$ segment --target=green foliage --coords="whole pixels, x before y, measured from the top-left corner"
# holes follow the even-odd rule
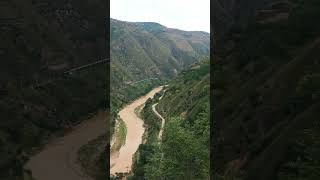
[[[23,173],[23,166],[28,157],[44,145],[49,137],[64,134],[64,129],[79,123],[90,114],[101,108],[106,108],[109,100],[106,90],[109,84],[106,71],[108,65],[103,65],[77,73],[68,78],[58,80],[38,89],[32,88],[38,83],[46,82],[55,78],[61,73],[70,68],[86,64],[104,57],[107,48],[105,24],[93,17],[102,17],[104,11],[101,5],[96,7],[97,2],[71,1],[67,4],[62,0],[52,2],[47,0],[19,2],[14,0],[7,3],[3,6],[5,16],[13,19],[2,27],[8,30],[0,32],[1,45],[0,80],[0,90],[4,92],[0,99],[0,114],[1,118],[0,127],[1,144],[0,149],[0,179],[22,179]],[[67,8],[70,15],[61,14],[57,15],[58,10]],[[52,69],[52,65],[63,65],[64,63],[66,67],[58,70]],[[90,32],[83,25],[86,24]]]
[[[145,174],[145,169],[146,165],[150,162],[150,159],[156,151],[158,147],[158,139],[157,139],[160,128],[160,123],[161,123],[160,119],[156,116],[152,110],[152,105],[157,102],[159,97],[156,94],[154,99],[149,98],[146,102],[144,107],[142,110],[141,114],[142,118],[144,121],[144,125],[146,129],[145,137],[146,143],[140,145],[135,156],[133,164],[133,170],[132,168],[133,176],[129,178],[131,179],[146,179]]]
[[[147,179],[158,179],[162,178],[167,179],[207,179],[209,172],[209,147],[202,138],[208,139],[208,137],[196,136],[186,128],[183,127],[183,119],[179,118],[171,119],[166,125],[164,130],[163,139],[162,143],[160,147],[160,153],[156,154],[151,160],[150,164],[146,166],[146,175]],[[208,121],[208,117],[203,119],[199,119],[196,121]]]
[[[182,72],[178,77],[169,82],[169,86],[164,93],[163,99],[159,100],[160,94],[153,99],[148,99],[142,112],[146,127],[146,144],[141,144],[135,158],[133,169],[133,175],[130,179],[206,179],[209,175],[209,134],[210,130],[209,115],[209,79],[208,75],[209,71],[208,65],[209,61],[204,61],[200,63],[200,68]],[[160,103],[156,107],[158,112],[165,117],[166,122],[161,143],[159,146],[157,137],[160,129],[160,120],[153,112],[151,108],[156,102]],[[186,89],[191,91],[185,91]]]
[[[120,121],[119,130],[119,136],[120,144],[123,144],[121,145],[125,144],[126,136],[127,132],[125,123],[122,121]]]
[[[179,31],[173,32],[168,31],[167,28],[156,23],[129,23],[111,19],[111,56],[113,60],[111,64],[111,98],[111,112],[112,119],[111,124],[112,134],[114,126],[114,119],[118,110],[124,105],[130,102],[134,99],[144,94],[157,85],[162,84],[168,79],[176,75],[176,73],[180,71],[192,63],[197,62],[200,58],[198,57],[204,57],[209,55],[209,34],[203,33]],[[127,85],[123,82],[133,82],[150,78],[158,77],[161,81],[151,80],[147,82],[137,84],[133,86]],[[192,46],[198,46],[194,50]],[[193,36],[187,36],[184,34],[189,34]],[[194,43],[194,41],[198,41],[198,43]]]
[[[114,120],[118,110],[124,105],[147,92],[152,88],[164,83],[168,79],[176,75],[176,73],[180,71],[190,64],[198,61],[199,57],[204,57],[209,55],[209,34],[205,33],[187,32],[183,31],[171,32],[167,31],[167,28],[156,23],[129,23],[111,19],[111,53],[112,61],[111,65],[110,82],[112,86],[111,93],[111,134],[113,133],[114,125]],[[151,80],[131,86],[124,83],[125,82],[132,82],[157,77],[162,80]],[[194,36],[185,36],[186,33],[191,34]],[[195,45],[194,40],[200,41]],[[192,46],[198,46],[194,50]],[[203,38],[204,36],[208,38]]]
[[[263,24],[257,23],[253,17],[251,23],[236,34],[226,34],[226,38],[235,44],[226,55],[217,51],[216,60],[211,63],[213,82],[213,89],[211,93],[215,102],[213,112],[215,119],[215,129],[211,129],[212,137],[211,143],[218,143],[213,152],[213,160],[217,176],[229,179],[225,176],[234,161],[244,158],[244,162],[239,165],[240,170],[231,173],[231,177],[238,174],[240,179],[260,179],[264,180],[275,179],[318,179],[317,174],[311,170],[318,170],[317,155],[306,148],[301,148],[298,143],[293,143],[292,139],[297,138],[296,134],[304,131],[303,125],[311,127],[310,121],[317,118],[315,111],[308,110],[319,102],[319,65],[318,61],[319,53],[319,25],[314,25],[315,19],[319,18],[320,12],[319,0],[295,1],[289,16],[287,20]],[[308,146],[315,150],[318,139],[313,139]],[[309,135],[318,136],[316,131],[311,131]],[[246,159],[244,154],[248,154],[250,158]],[[297,154],[294,149],[299,149]],[[297,119],[301,124],[297,125]],[[316,145],[313,148],[312,143]]]
[[[304,131],[299,134],[299,138],[293,143],[295,144],[292,149],[289,150],[288,157],[286,160],[286,162],[281,165],[278,175],[278,178],[282,180],[296,180],[300,179],[311,180],[320,178],[320,172],[319,174],[320,166],[320,136],[319,132],[320,129],[319,122],[314,122],[313,127],[304,129]]]

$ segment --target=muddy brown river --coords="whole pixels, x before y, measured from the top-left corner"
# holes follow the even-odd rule
[[[100,111],[93,117],[74,127],[72,131],[68,133],[64,136],[51,141],[45,147],[42,151],[35,155],[31,157],[25,166],[25,168],[32,171],[32,176],[37,180],[92,180],[92,178],[88,177],[82,170],[80,165],[77,161],[78,155],[77,153],[81,146],[86,145],[90,141],[98,137],[106,132],[106,121],[107,115],[105,111]]]
[[[148,98],[152,98],[154,95],[162,90],[163,85],[152,90],[146,95],[139,98],[130,104],[124,107],[119,113],[120,118],[124,121],[127,129],[126,140],[124,145],[120,148],[119,152],[116,152],[110,155],[110,176],[114,175],[117,173],[125,173],[130,172],[132,164],[132,159],[134,154],[137,150],[139,146],[142,142],[142,137],[145,130],[143,126],[143,120],[138,117],[135,112],[135,109],[146,102]]]

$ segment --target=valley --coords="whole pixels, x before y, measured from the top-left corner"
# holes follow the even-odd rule
[[[157,179],[163,176],[167,176],[167,178],[187,177],[203,178],[208,176],[209,160],[209,102],[209,83],[208,85],[209,75],[208,60],[202,60],[198,67],[184,71],[179,75],[168,82],[168,86],[161,86],[156,88],[157,93],[151,91],[152,95],[148,94],[126,106],[118,114],[126,124],[127,130],[126,143],[117,151],[111,154],[111,169],[110,173],[111,177],[134,179],[148,178],[153,179]],[[204,162],[191,169],[185,167],[189,162],[190,158],[195,158]],[[173,152],[177,152],[184,157],[179,160],[174,156]],[[129,128],[140,126],[140,131],[136,127],[129,135]],[[186,148],[191,154],[184,156]],[[171,157],[173,159],[172,164],[168,164]],[[173,169],[167,169],[171,166],[176,167]],[[163,155],[163,160],[157,159]],[[170,172],[171,176],[164,175]],[[173,151],[168,151],[169,146]],[[131,153],[127,152],[131,147]],[[132,122],[128,120],[137,119]],[[143,102],[139,101],[143,98]]]
[[[110,45],[110,53],[112,60],[110,67],[110,80],[111,88],[110,92],[111,110],[111,133],[113,133],[116,115],[120,108],[137,98],[145,94],[155,87],[166,83],[166,81],[175,76],[182,70],[186,68],[193,63],[201,61],[200,59],[209,56],[209,46],[210,42],[209,33],[203,32],[191,32],[168,28],[160,24],[152,22],[132,22],[120,21],[115,19],[111,19],[110,27],[110,36],[111,40]],[[134,82],[140,82],[135,84],[129,85]],[[146,79],[150,79],[147,81],[141,81]]]
[[[192,110],[191,106],[179,114],[170,112],[162,106],[162,101],[168,101],[166,94],[158,103],[160,90],[153,98],[144,99],[145,107],[141,109],[140,120],[135,116],[131,117],[139,122],[139,129],[132,130],[122,111],[129,105],[156,88],[172,81],[199,64],[209,57],[210,45],[210,33],[198,31],[187,31],[170,28],[154,22],[128,22],[111,19],[105,20],[104,6],[106,2],[78,0],[63,1],[37,0],[26,2],[4,0],[1,4],[1,32],[0,57],[4,60],[0,62],[0,114],[2,119],[0,133],[0,149],[0,179],[14,180],[19,179],[34,179],[38,180],[55,179],[105,179],[108,175],[105,170],[110,162],[101,146],[106,144],[107,150],[110,146],[106,140],[111,140],[115,131],[117,117],[123,119],[119,126],[121,130],[121,139],[119,158],[124,157],[121,149],[130,155],[123,161],[130,170],[129,176],[140,176],[139,168],[144,165],[139,157],[146,157],[143,151],[144,145],[152,152],[146,158],[152,160],[159,154],[167,154],[156,147],[148,145],[155,143],[160,136],[164,140],[170,130],[166,131],[175,117],[188,118],[189,111],[198,113],[198,110]],[[184,135],[189,129],[180,123],[179,128]],[[155,165],[150,163],[147,168],[150,175]],[[180,107],[183,100],[180,96],[175,103]],[[168,102],[169,109],[174,109],[173,104]],[[106,62],[110,50],[111,61]],[[169,88],[167,92],[180,94]],[[129,140],[133,142],[134,148],[130,147]],[[166,161],[160,165],[167,168]],[[187,174],[179,168],[178,173]],[[195,133],[190,137],[197,140]],[[184,97],[193,97],[188,94],[183,94]],[[161,121],[159,114],[166,120]],[[205,171],[198,176],[204,177]],[[150,102],[155,105],[153,111]],[[106,27],[110,21],[111,28]],[[107,115],[103,112],[111,110]],[[195,149],[190,149],[194,155]],[[192,88],[179,84],[185,88]],[[135,137],[133,140],[126,137]]]
[[[186,118],[189,112],[195,115],[207,108],[203,107],[199,109],[190,110],[193,109],[187,105],[180,105],[185,112],[183,117],[177,113],[168,115],[167,109],[163,109],[163,102],[168,100],[165,92],[173,93],[171,88],[177,87],[174,83],[192,83],[200,82],[203,77],[208,78],[201,84],[209,88],[208,84],[209,71],[208,66],[209,46],[210,42],[209,33],[186,31],[168,28],[157,23],[149,22],[128,22],[111,19],[111,56],[112,60],[111,65],[111,129],[112,143],[110,160],[110,176],[116,179],[124,177],[131,179],[136,179],[147,178],[143,165],[150,168],[156,168],[155,164],[145,164],[146,160],[150,161],[159,155],[165,153],[160,151],[161,141],[166,135],[166,123],[174,121],[170,119],[179,117]],[[122,120],[125,124],[126,132],[125,142],[119,146],[120,138],[123,131],[119,125]],[[172,95],[171,99],[176,99],[176,105],[183,103],[183,98],[190,95],[184,94],[178,98],[178,94]],[[176,173],[175,177],[180,177],[179,173],[186,175],[186,171],[179,169]],[[199,176],[204,177],[208,175],[205,171],[199,175],[192,175],[195,177]],[[191,100],[191,107],[196,106],[197,99]],[[167,102],[170,110],[175,108],[172,102]],[[189,75],[195,74],[184,80],[185,73]],[[206,144],[202,144],[202,148],[209,149]],[[157,172],[148,171],[149,174],[157,174]],[[203,118],[203,121],[209,122],[209,119]],[[181,147],[177,147],[176,151],[181,151]],[[154,92],[155,88],[157,89],[157,93]],[[168,83],[168,87],[163,85]],[[191,174],[196,171],[190,171]],[[191,88],[187,86],[183,88]],[[148,155],[144,153],[148,151]],[[196,157],[201,159],[204,157]],[[169,168],[165,164],[164,167]],[[192,119],[196,118],[189,116]],[[192,153],[196,154],[195,150]]]

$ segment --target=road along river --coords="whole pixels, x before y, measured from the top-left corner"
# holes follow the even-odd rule
[[[39,153],[31,157],[24,168],[32,171],[32,176],[37,180],[93,180],[89,177],[82,171],[81,165],[77,162],[78,154],[77,153],[81,146],[86,145],[90,141],[94,139],[107,132],[106,121],[107,113],[103,111],[100,111],[93,117],[85,121],[73,128],[73,130],[66,135],[62,137],[56,139],[47,144],[45,148]]]
[[[152,105],[152,109],[155,114],[161,119],[161,126],[158,136],[159,143],[161,142],[162,138],[163,131],[164,127],[166,121],[165,120],[156,109],[156,106],[159,104],[157,103],[156,103]],[[165,89],[163,95],[158,99],[161,100],[164,95],[165,91]]]
[[[137,150],[139,146],[142,142],[142,137],[145,130],[143,126],[143,120],[138,117],[135,112],[136,108],[142,105],[146,102],[148,98],[153,98],[154,95],[162,90],[164,86],[160,86],[152,90],[146,95],[139,98],[130,104],[124,107],[118,114],[125,124],[127,129],[125,144],[120,148],[119,152],[114,153],[110,155],[110,175],[113,176],[117,173],[126,173],[130,172],[132,164],[132,159],[134,154]]]

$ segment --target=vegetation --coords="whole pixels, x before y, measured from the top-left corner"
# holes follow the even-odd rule
[[[39,83],[54,79],[64,71],[74,67],[86,64],[105,57],[107,45],[106,25],[96,18],[90,17],[103,17],[105,14],[100,2],[72,1],[66,4],[64,0],[51,1],[47,0],[23,2],[12,0],[14,1],[2,1],[1,9],[0,55],[1,59],[0,66],[0,114],[1,118],[0,127],[0,179],[22,179],[23,173],[23,165],[28,157],[44,145],[49,137],[62,135],[65,130],[86,119],[100,108],[105,109],[108,105],[109,100],[107,92],[109,81],[106,75],[107,65],[103,65],[86,70],[58,80],[39,88],[33,88]],[[88,27],[83,26],[85,21]]]
[[[317,58],[319,54],[319,25],[314,25],[314,20],[320,17],[320,7],[318,1],[289,1],[290,12],[288,18],[267,23],[261,23],[256,19],[251,17],[247,26],[239,27],[235,26],[222,37],[216,39],[228,38],[229,45],[225,48],[219,45],[212,64],[212,78],[213,89],[211,93],[215,108],[211,111],[215,118],[214,127],[211,132],[213,137],[211,143],[215,147],[212,152],[214,172],[213,176],[219,176],[223,179],[257,179],[261,180],[278,179],[317,179],[318,175],[315,171],[318,167],[317,160],[317,143],[319,136],[316,129],[318,128],[315,123],[319,116],[319,103],[318,99],[319,85],[319,71],[320,67]]]
[[[81,147],[78,152],[78,160],[82,167],[84,172],[97,180],[104,179],[106,176],[106,157],[105,147],[107,136],[108,135],[104,134],[95,139],[90,141],[87,145]]]
[[[120,144],[125,144],[126,136],[126,127],[124,122],[122,121],[120,121],[119,130],[119,134]]]
[[[110,152],[112,153],[119,150],[125,143],[126,139],[126,134],[127,132],[125,123],[119,118],[117,120],[118,125],[117,128],[118,128],[116,133],[115,134],[114,144],[112,146]]]
[[[146,104],[142,112],[142,116],[145,122],[146,129],[146,143],[141,144],[135,157],[133,168],[133,174],[129,179],[205,179],[209,177],[209,128],[210,130],[209,120],[209,61],[205,60],[201,64],[199,69],[187,70],[182,72],[179,76],[175,78],[168,84],[169,86],[161,100],[159,100],[161,93],[156,95],[154,99],[149,99]],[[158,102],[157,110],[164,116],[167,121],[165,126],[161,143],[159,144],[157,139],[161,124],[160,119],[156,116],[152,110],[152,105]]]
[[[209,52],[209,34],[200,32],[189,32],[177,30],[171,30],[157,23],[139,23],[125,22],[111,19],[111,55],[112,59],[111,68],[111,116],[111,134],[113,134],[115,124],[115,120],[117,113],[122,106],[130,102],[140,96],[145,94],[155,87],[164,83],[192,63],[197,62],[199,57],[208,56]],[[131,84],[141,80],[146,80],[135,84]],[[151,78],[159,78],[157,79],[149,79]]]
[[[292,149],[290,149],[288,157],[285,161],[280,167],[278,175],[278,179],[288,180],[307,179],[316,179],[320,178],[319,169],[320,167],[319,162],[319,155],[320,149],[319,142],[319,123],[316,121],[313,122],[314,127],[305,129],[299,133],[298,139],[294,141],[294,145]]]

